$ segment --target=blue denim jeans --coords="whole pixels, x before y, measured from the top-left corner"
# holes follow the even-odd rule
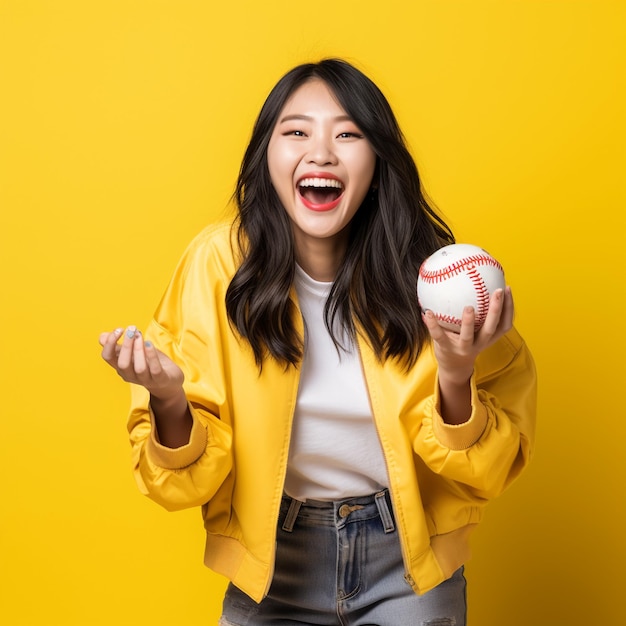
[[[462,567],[451,578],[425,594],[418,596],[404,579],[405,571],[389,495],[386,490],[377,494],[335,502],[307,501],[303,503],[285,496],[282,502],[278,524],[275,574],[267,597],[258,605],[233,585],[229,585],[224,600],[220,626],[316,625],[323,626],[466,626],[466,584]]]

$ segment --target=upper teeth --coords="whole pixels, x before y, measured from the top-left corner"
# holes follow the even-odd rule
[[[316,178],[306,178],[301,180],[299,184],[300,186],[311,187],[332,187],[342,189],[342,183],[338,180],[334,179]]]

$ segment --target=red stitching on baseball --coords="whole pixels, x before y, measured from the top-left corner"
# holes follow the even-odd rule
[[[441,322],[447,323],[455,325],[460,326],[462,322],[462,320],[451,315],[447,315],[433,312],[435,318]]]
[[[467,273],[474,287],[477,302],[477,306],[475,312],[475,329],[477,330],[483,323],[486,317],[488,309],[490,296],[488,290],[482,277],[477,270],[475,266],[472,266]]]
[[[423,263],[420,269],[419,274],[422,280],[426,283],[437,283],[442,282],[463,272],[475,266],[491,266],[503,271],[503,269],[499,262],[491,256],[484,254],[478,254],[466,257],[443,268],[436,270],[426,270]]]

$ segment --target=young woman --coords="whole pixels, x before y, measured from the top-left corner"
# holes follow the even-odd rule
[[[453,235],[423,197],[418,174],[387,101],[376,86],[356,68],[338,59],[295,67],[278,82],[262,107],[242,164],[235,196],[238,212],[236,223],[208,227],[189,245],[145,335],[134,327],[101,334],[102,356],[128,382],[135,383],[129,425],[137,483],[141,491],[169,510],[202,506],[207,537],[204,563],[232,581],[225,596],[221,625],[314,624],[371,625],[466,624],[464,564],[468,556],[468,537],[488,502],[516,478],[529,461],[535,418],[535,370],[530,352],[512,325],[513,303],[510,288],[494,293],[485,325],[475,334],[473,309],[465,310],[460,334],[444,330],[431,313],[419,311],[415,286],[420,263],[439,247],[453,242]]]

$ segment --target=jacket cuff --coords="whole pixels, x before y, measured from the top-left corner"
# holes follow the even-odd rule
[[[479,399],[474,373],[470,379],[471,395],[471,416],[466,422],[457,425],[447,424],[443,419],[440,412],[441,402],[438,376],[435,382],[433,417],[432,421],[434,434],[441,445],[453,450],[463,450],[469,448],[478,441],[486,429],[488,418],[487,409]]]
[[[159,440],[154,415],[151,407],[149,407],[151,426],[151,433],[147,442],[146,451],[148,456],[154,464],[164,469],[175,470],[190,466],[200,458],[206,449],[208,441],[207,427],[199,419],[192,405],[188,403],[193,420],[189,443],[177,448],[170,448],[162,445]]]

